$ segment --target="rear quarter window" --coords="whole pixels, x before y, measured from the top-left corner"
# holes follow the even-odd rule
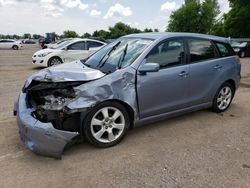
[[[201,39],[195,38],[193,39],[189,39],[188,42],[190,54],[190,62],[192,63],[206,60],[213,59],[217,57],[216,51],[214,45],[210,42],[212,41],[205,39]]]
[[[221,57],[223,57],[234,56],[235,54],[234,50],[232,48],[229,44],[217,42],[214,42],[219,52]]]

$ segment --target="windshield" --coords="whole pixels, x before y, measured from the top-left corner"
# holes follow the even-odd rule
[[[115,70],[129,66],[143,51],[143,50],[153,41],[149,39],[133,38],[122,38],[124,39],[119,39],[115,41],[104,47],[91,56],[85,61],[81,61],[86,65],[90,67],[97,69],[105,73],[110,73],[115,71]]]
[[[62,49],[63,48],[71,42],[71,40],[67,40],[67,41],[62,42],[59,44],[51,48],[54,49]]]

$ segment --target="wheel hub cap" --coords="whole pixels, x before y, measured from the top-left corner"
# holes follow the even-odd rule
[[[125,127],[125,120],[124,116],[120,110],[114,107],[105,107],[96,112],[91,121],[91,132],[95,139],[99,141],[104,143],[108,143],[114,141],[120,137]]]
[[[227,87],[223,87],[219,93],[217,100],[217,105],[220,110],[224,110],[230,105],[232,98],[232,91],[230,87],[226,86]]]

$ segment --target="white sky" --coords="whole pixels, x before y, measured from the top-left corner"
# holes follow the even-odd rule
[[[0,34],[20,34],[27,33],[44,35],[47,32],[55,32],[60,34],[65,30],[74,30],[81,35],[86,32],[92,33],[93,31],[102,29],[107,30],[109,26],[113,26],[116,22],[121,21],[139,29],[150,28],[157,28],[161,31],[165,31],[169,17],[172,11],[180,7],[184,0],[123,0],[121,1],[113,0],[38,0],[0,0]],[[220,5],[221,14],[229,11],[229,4],[227,0],[218,0]]]

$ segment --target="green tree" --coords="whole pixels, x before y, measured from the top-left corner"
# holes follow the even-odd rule
[[[233,37],[250,37],[250,1],[248,0],[229,0],[231,9],[226,16],[224,24],[225,24],[224,27],[227,35]]]
[[[36,39],[38,39],[42,36],[38,34],[37,34],[33,34],[33,38]]]
[[[90,38],[91,36],[91,34],[86,32],[86,34],[85,32],[82,36],[82,38]]]
[[[64,31],[62,37],[63,38],[75,38],[80,36],[74,31],[66,30],[68,31]]]
[[[113,27],[109,27],[110,38],[118,38],[125,35],[130,34],[134,32],[134,29],[132,28],[128,25],[121,22],[116,23]]]
[[[154,31],[150,28],[145,28],[143,32],[152,32]]]
[[[108,39],[109,38],[109,34],[111,34],[107,31],[103,30],[98,30],[100,31],[97,30],[93,32],[95,33],[92,34],[92,37],[95,37],[103,39]]]
[[[31,34],[27,33],[26,32],[23,36],[24,39],[30,39],[31,38]]]
[[[14,34],[13,37],[13,39],[19,39],[22,38],[18,35]]]
[[[219,13],[219,8],[217,0],[205,0],[201,2],[200,0],[185,0],[185,3],[177,10],[172,13],[169,21],[167,31],[176,32],[191,32],[204,33],[208,33],[212,30],[210,29],[212,28],[216,18]]]
[[[211,34],[219,36],[223,36],[225,37],[227,36],[225,30],[224,25],[224,21],[223,19],[221,20],[216,22],[213,26],[210,33]]]

